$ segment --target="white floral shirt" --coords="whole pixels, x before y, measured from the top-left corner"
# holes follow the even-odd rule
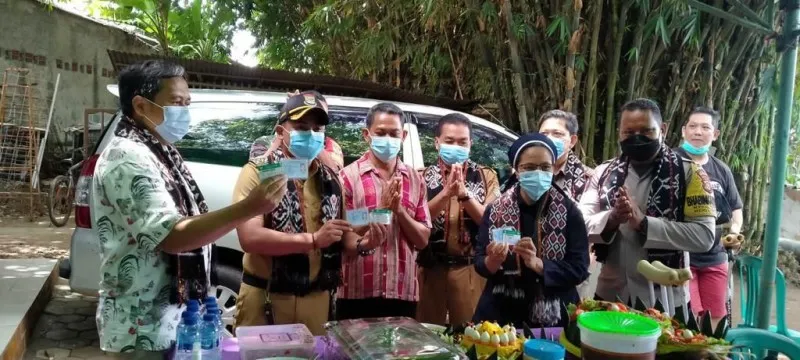
[[[101,245],[102,261],[101,269],[100,300],[96,317],[102,351],[116,352],[168,350],[174,342],[181,311],[177,305],[170,305],[171,279],[167,272],[168,260],[166,255],[157,248],[182,216],[166,188],[160,169],[163,165],[145,145],[123,138],[115,138],[103,152],[98,160],[93,180],[91,212],[93,220],[93,228],[97,231]],[[210,253],[208,248],[203,248],[206,261],[210,266]]]

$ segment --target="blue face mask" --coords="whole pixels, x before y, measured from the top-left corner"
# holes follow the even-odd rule
[[[681,146],[683,150],[692,155],[700,156],[705,154],[709,151],[710,147],[710,144],[702,147],[696,147],[687,141],[684,141]]]
[[[289,151],[298,159],[306,159],[311,160],[316,158],[320,154],[324,147],[325,135],[323,132],[307,131],[300,131],[292,130],[290,133]]]
[[[155,131],[166,141],[171,144],[180,140],[189,132],[191,122],[191,118],[189,108],[185,106],[161,106],[149,100],[154,105],[160,107],[164,113],[163,122],[155,127]],[[148,117],[147,120],[154,124]]]
[[[440,144],[439,149],[439,155],[442,160],[445,164],[451,165],[461,163],[463,163],[468,160],[469,156],[469,150],[466,148],[461,146],[448,144]]]
[[[565,148],[565,144],[563,140],[553,137],[549,137],[549,138],[554,144],[556,148],[556,152],[555,157],[559,159],[561,155],[564,154]]]
[[[544,193],[548,191],[552,186],[553,173],[539,170],[535,170],[531,171],[524,171],[519,174],[519,179],[522,189],[534,201],[538,201]]]
[[[371,139],[371,143],[370,145],[372,153],[383,162],[386,163],[395,158],[398,154],[400,150],[402,142],[402,139],[386,136],[380,136],[370,135]]]

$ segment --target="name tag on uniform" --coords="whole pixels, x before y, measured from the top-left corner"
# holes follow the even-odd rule
[[[280,162],[286,175],[287,175],[288,179],[297,179],[304,180],[308,178],[308,169],[309,161],[306,159],[285,159]]]
[[[346,218],[351,226],[364,226],[369,224],[369,213],[367,208],[361,208],[359,209],[348,210],[346,213]]]

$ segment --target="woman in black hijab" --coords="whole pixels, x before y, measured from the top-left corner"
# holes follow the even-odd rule
[[[588,238],[583,218],[576,204],[560,189],[552,184],[556,147],[549,138],[539,133],[531,133],[518,138],[508,151],[510,165],[515,169],[516,182],[486,209],[475,248],[475,266],[478,273],[488,279],[473,318],[475,322],[488,320],[520,327],[524,321],[530,326],[565,326],[568,320],[565,305],[579,302],[576,286],[588,277]]]

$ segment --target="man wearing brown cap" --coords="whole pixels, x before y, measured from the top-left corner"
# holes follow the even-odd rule
[[[330,319],[332,309],[330,305],[340,281],[342,236],[351,230],[344,218],[341,186],[337,173],[318,158],[324,147],[324,128],[329,122],[326,99],[315,91],[307,91],[289,96],[281,110],[275,132],[280,145],[275,150],[264,155],[252,157],[242,170],[234,190],[233,200],[237,201],[246,196],[260,181],[259,165],[280,163],[289,178],[286,195],[272,212],[249,220],[237,228],[240,244],[245,253],[243,260],[243,277],[237,305],[236,326],[303,323],[316,335],[324,334],[323,324]]]

